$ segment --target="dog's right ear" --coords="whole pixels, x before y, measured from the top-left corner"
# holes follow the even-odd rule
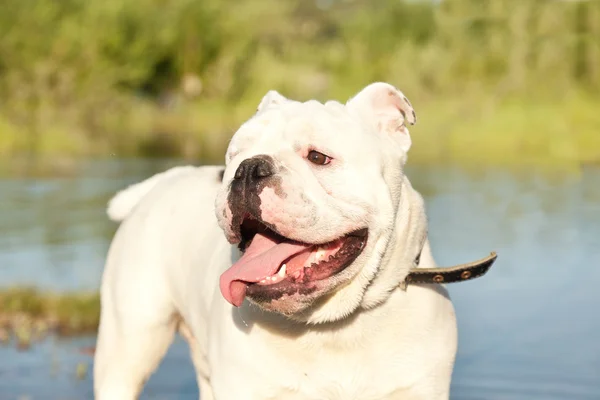
[[[389,135],[398,143],[403,151],[407,153],[411,146],[411,140],[407,125],[415,125],[417,119],[413,107],[410,102],[402,92],[390,84],[381,82],[370,84],[348,101],[346,105],[348,109],[357,114],[362,118],[369,123],[380,133]]]
[[[289,101],[288,99],[276,91],[271,89],[263,98],[257,108],[257,112],[259,112],[273,106],[278,106],[283,104]]]

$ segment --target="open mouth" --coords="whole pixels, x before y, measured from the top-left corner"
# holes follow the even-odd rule
[[[264,299],[276,299],[286,294],[305,293],[315,290],[316,283],[332,277],[347,268],[363,250],[367,240],[368,232],[366,228],[349,233],[328,243],[304,243],[287,239],[260,221],[251,217],[246,217],[240,227],[241,240],[239,247],[243,254],[239,261],[221,275],[221,292],[232,305],[240,306],[247,295]]]

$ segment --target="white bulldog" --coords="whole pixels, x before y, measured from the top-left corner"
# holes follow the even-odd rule
[[[422,268],[436,268],[427,237],[427,223],[423,201],[402,172],[412,142],[406,124],[414,124],[417,118],[409,101],[399,90],[386,83],[372,83],[346,103],[289,100],[271,90],[260,103],[257,113],[234,134],[226,154],[226,167],[178,167],[154,176],[115,195],[107,209],[112,220],[122,221],[109,250],[101,288],[102,308],[94,370],[95,397],[104,400],[135,399],[169,347],[177,330],[189,343],[202,400],[306,399],[311,400],[448,399],[457,342],[455,314],[446,290],[439,284],[445,276]],[[466,280],[483,273],[479,263],[475,274],[465,267],[450,269]]]

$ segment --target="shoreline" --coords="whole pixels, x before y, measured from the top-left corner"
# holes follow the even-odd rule
[[[64,337],[71,337],[84,336],[96,333],[99,321],[100,311],[100,301],[98,293],[58,293],[46,292],[30,288],[14,288],[0,289],[0,335],[0,345],[13,345],[22,350],[27,350],[35,343],[44,339],[49,336]]]
[[[413,143],[409,156],[411,165],[445,165],[449,163],[467,166],[526,167],[531,166],[559,166],[574,168],[590,165],[600,165],[600,149],[598,138],[600,123],[597,112],[600,107],[600,98],[582,93],[573,93],[561,99],[516,97],[504,100],[495,99],[487,95],[467,95],[459,100],[445,95],[415,102],[419,121],[410,131]],[[79,160],[93,158],[147,158],[151,159],[172,158],[217,163],[222,162],[229,140],[237,128],[255,112],[246,104],[221,104],[217,101],[206,100],[186,103],[173,110],[165,111],[150,105],[133,109],[144,115],[122,115],[122,124],[97,131],[62,126],[60,112],[55,115],[56,126],[50,124],[35,133],[12,124],[0,113],[0,151],[6,163],[24,164],[21,160],[48,160],[59,170],[69,170]],[[7,168],[0,166],[0,173]]]

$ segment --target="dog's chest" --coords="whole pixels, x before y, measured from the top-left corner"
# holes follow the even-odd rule
[[[296,331],[288,326],[278,329],[269,329],[260,324],[256,324],[243,334],[234,329],[223,329],[220,338],[219,357],[214,359],[213,366],[215,392],[231,395],[222,398],[311,400],[319,399],[338,400],[428,399],[419,393],[425,388],[440,386],[439,393],[447,386],[447,377],[451,371],[454,348],[452,331],[445,326],[445,319],[438,318],[443,324],[434,326],[416,315],[396,309],[395,315],[381,307],[371,312],[359,315],[349,324],[343,324],[340,329],[316,329]],[[243,392],[234,392],[234,387],[240,388]]]
[[[359,360],[356,356],[344,357],[331,357],[327,355],[323,355],[321,362],[293,367],[289,364],[278,373],[278,381],[272,381],[263,389],[271,388],[263,393],[269,398],[306,400],[311,399],[348,400],[355,399],[366,400],[375,400],[392,399],[410,388],[402,376],[403,371],[390,360],[367,357]],[[260,396],[256,398],[268,398]]]
[[[406,363],[406,355],[391,338],[378,336],[367,343],[361,342],[343,346],[337,346],[329,341],[311,341],[313,346],[279,346],[273,342],[272,353],[263,359],[263,368],[256,370],[256,380],[250,378],[251,382],[262,382],[256,388],[258,399],[276,399],[305,400],[312,399],[349,400],[353,399],[368,400],[376,400],[400,398],[400,393],[406,393],[415,381],[414,373]]]

